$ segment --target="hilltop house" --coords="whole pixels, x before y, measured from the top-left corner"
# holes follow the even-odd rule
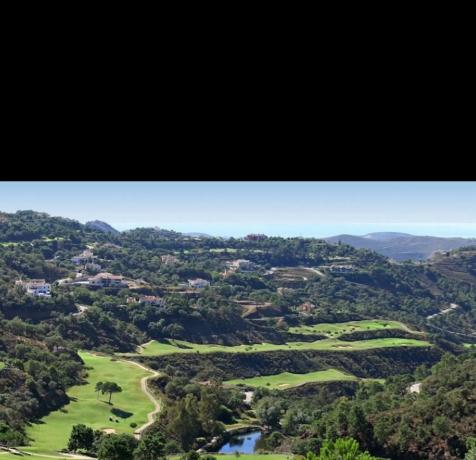
[[[250,271],[254,270],[255,266],[251,261],[244,259],[239,259],[229,262],[227,262],[228,267],[233,270],[238,271],[242,270],[245,271]]]
[[[105,273],[100,273],[88,279],[90,287],[115,287],[119,288],[128,286],[127,282],[124,281],[122,276],[116,275],[109,273],[103,272]]]
[[[210,282],[206,280],[198,278],[196,279],[188,280],[189,286],[193,288],[202,289],[210,285]]]
[[[92,251],[88,249],[86,249],[80,254],[71,258],[71,261],[76,264],[79,265],[87,263],[92,263],[96,257],[97,256],[94,256]]]
[[[16,281],[16,285],[23,287],[26,291],[26,293],[33,296],[44,297],[51,297],[51,286],[48,282],[47,284],[44,279],[31,279],[33,280],[24,281],[20,280]]]

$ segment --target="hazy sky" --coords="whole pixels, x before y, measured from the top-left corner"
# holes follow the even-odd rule
[[[97,219],[106,221],[120,230],[141,226],[154,226],[181,231],[198,231],[216,235],[239,236],[251,232],[262,232],[272,235],[328,236],[340,233],[364,234],[371,231],[401,231],[418,234],[476,237],[476,182],[0,182],[0,211],[9,212],[28,209],[46,212],[52,215],[74,218],[82,222]]]

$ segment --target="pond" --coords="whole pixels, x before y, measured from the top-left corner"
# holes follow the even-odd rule
[[[255,453],[257,443],[260,439],[262,435],[261,431],[249,432],[251,433],[240,434],[235,436],[227,443],[220,448],[219,453],[222,454],[232,454],[238,452],[241,454],[250,454]]]

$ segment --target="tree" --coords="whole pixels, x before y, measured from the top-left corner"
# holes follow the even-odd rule
[[[257,405],[256,412],[257,417],[265,424],[273,428],[279,427],[279,421],[285,409],[284,403],[282,400],[270,397],[263,397]]]
[[[72,451],[76,451],[79,449],[83,449],[87,451],[91,451],[94,441],[94,433],[93,429],[83,424],[78,424],[73,426],[70,437],[68,443],[68,450]]]
[[[133,436],[126,434],[121,434],[119,435],[108,435],[104,437],[100,444],[98,451],[98,460],[133,460],[133,454],[135,449],[137,448],[138,442]]]
[[[162,434],[158,432],[154,432],[143,436],[134,452],[134,460],[154,460],[165,459],[165,440]]]
[[[103,391],[102,390],[103,382],[97,382],[95,386],[95,392],[97,392],[97,400],[99,397],[99,392]]]
[[[352,438],[339,438],[334,441],[325,440],[318,456],[311,452],[306,455],[307,460],[377,460],[377,458],[372,456],[367,452],[362,452],[357,441]]]
[[[471,437],[466,440],[466,445],[468,449],[468,451],[465,456],[464,460],[476,460],[476,438],[472,437]]]
[[[122,392],[122,389],[117,383],[113,382],[103,382],[101,386],[101,390],[102,394],[107,393],[109,393],[109,399],[108,403],[111,404],[111,402],[112,394],[115,393]]]

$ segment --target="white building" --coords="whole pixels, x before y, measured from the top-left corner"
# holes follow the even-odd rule
[[[129,285],[124,281],[122,276],[116,275],[109,273],[100,273],[88,279],[90,286],[95,287],[126,287]]]
[[[206,280],[198,278],[196,279],[188,280],[189,286],[194,288],[201,289],[206,288],[204,287],[210,286],[210,282]]]
[[[32,279],[34,280],[22,281],[20,280],[15,283],[21,286],[26,290],[27,294],[34,296],[43,297],[51,297],[51,286],[48,282],[47,284],[44,279]]]

